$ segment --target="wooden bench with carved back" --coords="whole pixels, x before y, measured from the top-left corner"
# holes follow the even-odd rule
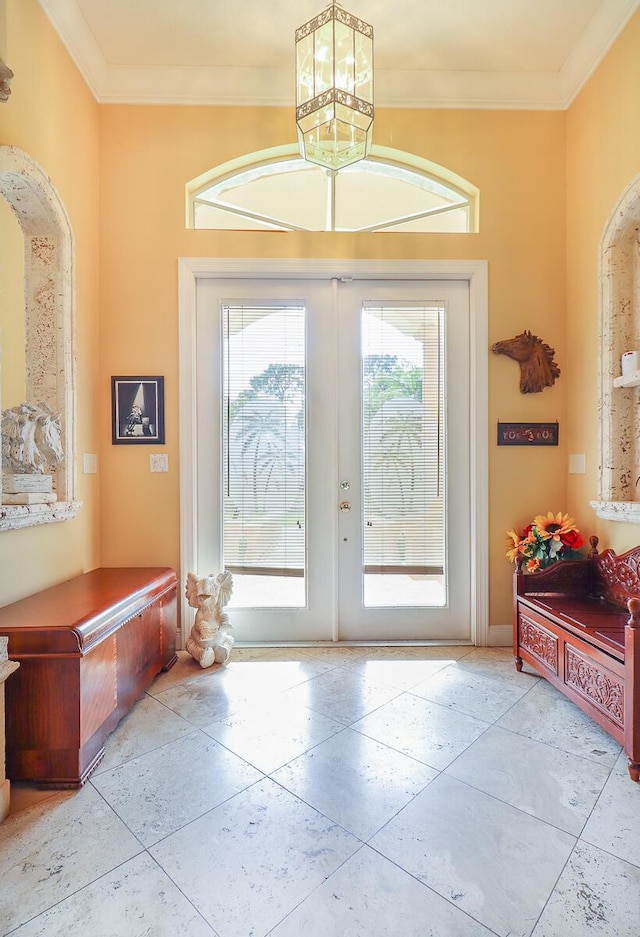
[[[516,565],[514,576],[514,652],[517,670],[522,670],[523,661],[544,677],[591,717],[622,745],[629,760],[628,770],[633,781],[640,782],[640,546],[618,556],[612,550],[597,553],[598,537],[590,537],[591,551],[585,560],[560,561],[539,572],[529,574],[523,571],[521,559]]]

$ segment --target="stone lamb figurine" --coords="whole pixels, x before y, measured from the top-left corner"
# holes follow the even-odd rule
[[[228,616],[222,609],[231,598],[233,587],[232,574],[226,571],[214,576],[213,574],[200,578],[190,571],[187,576],[185,594],[190,606],[197,609],[192,629],[186,643],[186,649],[204,669],[216,663],[225,664],[229,658],[234,641],[233,633]]]

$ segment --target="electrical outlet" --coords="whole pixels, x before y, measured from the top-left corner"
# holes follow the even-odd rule
[[[150,462],[150,472],[154,473],[161,472],[168,472],[169,469],[168,464],[168,454],[150,454],[149,458]]]
[[[98,470],[98,459],[97,454],[89,453],[83,453],[83,474],[97,474]]]

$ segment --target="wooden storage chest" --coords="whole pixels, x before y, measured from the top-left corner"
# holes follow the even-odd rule
[[[0,609],[0,635],[7,635],[9,656],[22,665],[6,686],[7,777],[13,780],[24,779],[55,787],[77,787],[83,784],[104,754],[104,740],[160,671],[168,669],[176,661],[177,578],[174,571],[166,568],[99,568]]]

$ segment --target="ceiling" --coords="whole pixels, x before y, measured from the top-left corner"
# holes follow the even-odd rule
[[[344,0],[343,7],[374,26],[375,100],[376,106],[560,109],[568,106],[640,4],[640,0],[400,0]],[[323,10],[327,0],[51,0],[39,0],[99,102],[294,106],[294,29]]]

